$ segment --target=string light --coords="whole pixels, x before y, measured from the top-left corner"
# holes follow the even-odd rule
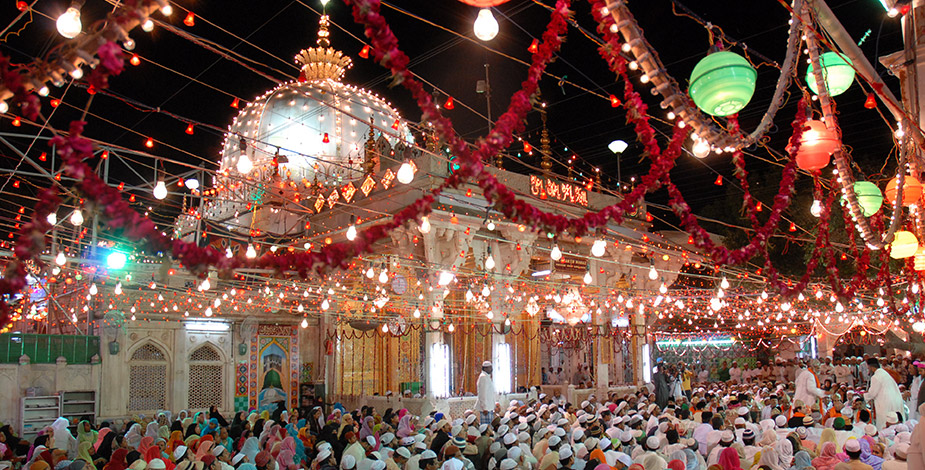
[[[82,225],[84,221],[84,218],[80,209],[75,209],[77,210],[74,210],[69,220],[73,225],[78,226]]]
[[[79,35],[82,30],[80,8],[82,5],[82,1],[76,1],[71,4],[69,8],[56,19],[56,27],[59,33],[62,36],[68,39],[72,39]]]
[[[562,253],[557,244],[555,245],[554,245],[550,253],[550,257],[553,261],[557,261],[561,260],[562,256]]]
[[[431,230],[431,224],[430,224],[428,216],[424,216],[423,218],[422,216],[422,221],[420,227],[420,231],[422,234],[426,234],[430,232]]]
[[[596,257],[603,257],[606,251],[607,242],[601,239],[598,239],[593,242],[591,249],[591,254]]]
[[[499,26],[497,21],[489,8],[482,8],[479,12],[473,26],[473,32],[478,39],[484,41],[489,41],[495,38],[499,31]]]
[[[248,244],[245,255],[247,259],[253,259],[257,257],[257,253],[255,248],[253,244]]]
[[[396,176],[398,181],[403,184],[408,184],[412,182],[414,177],[414,173],[413,168],[410,162],[406,161],[403,162],[398,171]]]
[[[345,235],[348,241],[353,241],[356,239],[357,235],[357,230],[355,225],[351,223],[347,230]]]
[[[156,184],[153,189],[153,195],[156,199],[161,200],[165,199],[168,195],[168,191],[165,182],[162,180],[158,180]]]
[[[238,159],[236,166],[238,172],[245,175],[250,173],[253,169],[253,163],[250,159],[246,154],[242,154]]]

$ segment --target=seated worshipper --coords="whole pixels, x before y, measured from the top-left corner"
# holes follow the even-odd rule
[[[861,455],[861,443],[856,439],[850,439],[845,443],[844,448],[848,460],[845,462],[841,462],[835,465],[834,470],[873,470],[873,467],[860,461]]]
[[[882,465],[882,470],[909,470],[910,468],[907,461],[907,457],[910,446],[910,443],[902,442],[893,445],[891,449],[894,459],[884,461]]]

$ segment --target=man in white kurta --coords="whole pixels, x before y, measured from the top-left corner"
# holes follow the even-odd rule
[[[497,400],[497,395],[491,374],[492,372],[492,364],[489,360],[482,363],[482,372],[477,381],[477,388],[478,392],[476,404],[476,409],[479,413],[480,417],[480,424],[486,424],[490,425],[493,418],[494,411]]]
[[[798,373],[795,382],[795,386],[794,401],[800,400],[808,409],[813,403],[817,403],[819,399],[825,396],[827,393],[819,388],[819,382],[816,376],[809,367],[802,367]],[[813,360],[813,366],[817,365],[818,361]]]
[[[880,367],[879,361],[875,358],[871,358],[866,361],[871,374],[869,388],[868,392],[864,395],[865,401],[873,403],[876,416],[876,424],[879,429],[885,429],[887,416],[891,411],[902,417],[905,422],[905,414],[903,411],[903,401],[902,396],[895,381],[890,374]]]

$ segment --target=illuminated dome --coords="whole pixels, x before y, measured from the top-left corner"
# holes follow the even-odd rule
[[[327,15],[321,17],[317,47],[302,50],[295,58],[301,65],[300,79],[282,84],[247,103],[230,126],[224,142],[219,172],[214,185],[223,197],[203,210],[202,217],[224,229],[250,235],[291,236],[303,229],[306,217],[312,213],[307,202],[326,190],[360,180],[365,174],[378,171],[378,159],[366,161],[364,152],[368,144],[381,147],[414,142],[408,125],[388,102],[367,90],[343,83],[339,80],[352,65],[351,59],[328,45]],[[189,227],[181,227],[186,234]]]

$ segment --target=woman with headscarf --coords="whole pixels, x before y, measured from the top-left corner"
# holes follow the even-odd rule
[[[768,430],[764,431],[760,440],[756,445],[761,448],[775,446],[779,437],[773,428]]]
[[[194,461],[202,461],[206,455],[211,455],[211,451],[214,445],[214,442],[207,440],[200,443],[196,450]]]
[[[249,462],[253,462],[257,455],[260,451],[259,442],[257,438],[253,437],[249,437],[244,443],[241,448],[240,452],[244,454],[247,458]]]
[[[373,436],[378,443],[378,435],[375,435],[372,428],[375,420],[372,416],[368,416],[363,419],[359,433],[359,440],[365,440],[369,436]]]
[[[201,435],[199,426],[196,422],[192,422],[186,429],[184,436],[185,440],[191,437],[197,437]]]
[[[113,442],[116,437],[116,433],[111,431],[109,428],[104,428],[99,433],[97,441],[93,447],[93,462],[100,460],[108,461],[113,452]]]
[[[414,429],[411,423],[411,416],[407,414],[401,418],[399,422],[398,427],[396,434],[397,438],[402,438],[410,436],[414,434]]]
[[[133,423],[124,437],[130,447],[137,449],[140,445],[142,437],[143,438],[141,425],[137,423]]]
[[[787,439],[781,439],[776,445],[776,449],[778,453],[779,459],[779,463],[780,467],[784,469],[788,469],[792,466],[793,458],[793,449],[791,441]]]
[[[207,434],[211,434],[217,432],[219,428],[219,424],[217,418],[210,418],[202,428],[200,435],[203,436]]]
[[[166,447],[167,453],[172,453],[175,449],[181,445],[184,445],[183,435],[182,431],[173,431],[167,441]]]
[[[820,456],[812,460],[812,465],[817,470],[833,470],[836,465],[843,461],[836,456],[837,452],[837,446],[835,442],[829,441],[821,442]]]
[[[101,470],[125,470],[129,465],[126,459],[128,453],[126,449],[119,448],[114,451],[111,458],[107,464]]]
[[[77,458],[74,460],[81,460],[85,462],[85,467],[89,470],[96,470],[96,468],[93,457],[91,457],[90,450],[93,446],[88,442],[84,442],[78,445]],[[111,442],[113,438],[109,438],[109,442]]]
[[[655,453],[650,453],[644,457],[642,463],[645,470],[667,470],[667,462],[659,455]]]
[[[144,437],[150,437],[155,440],[158,436],[159,426],[157,422],[151,422],[146,425]]]
[[[686,468],[685,464],[682,460],[676,459],[672,459],[674,460],[669,461],[667,466],[668,470],[686,470]],[[606,469],[610,469],[609,465]]]
[[[750,468],[753,470],[758,470],[762,466],[766,466],[771,470],[786,470],[780,466],[780,458],[776,448],[768,446],[763,448],[760,454],[761,455],[757,464]]]
[[[880,457],[873,455],[871,452],[870,442],[865,439],[860,439],[859,441],[861,449],[860,461],[866,464],[871,466],[875,470],[881,470],[884,459]]]
[[[84,442],[90,442],[91,444],[95,443],[98,437],[98,432],[92,429],[92,428],[88,420],[83,420],[78,423],[77,428],[77,440],[78,444]]]
[[[155,439],[149,436],[144,436],[141,440],[139,445],[136,449],[140,454],[144,454],[148,448],[153,447]]]
[[[699,452],[695,452],[693,449],[688,448],[683,450],[686,457],[686,470],[700,470],[705,468],[705,463],[702,456]]]
[[[53,448],[61,449],[67,451],[71,455],[77,454],[78,442],[68,429],[70,423],[68,418],[58,417],[51,426],[54,431],[54,443]]]
[[[717,464],[721,466],[723,470],[742,470],[740,464],[740,459],[737,451],[731,447],[727,447],[720,453]]]
[[[791,470],[817,470],[813,468],[812,461],[810,454],[806,450],[801,450],[794,455],[794,462],[790,469]]]

